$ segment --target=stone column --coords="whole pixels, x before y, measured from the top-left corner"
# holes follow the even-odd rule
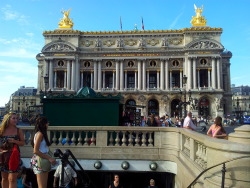
[[[188,64],[187,69],[188,67],[187,71],[188,75],[187,76],[188,80],[187,78],[187,90],[192,89],[192,80],[193,82],[192,77],[192,60],[189,56],[188,60]]]
[[[222,73],[220,65],[220,58],[217,58],[217,88],[220,89],[221,89],[221,75]]]
[[[104,70],[102,75],[103,79],[102,88],[104,88],[104,90],[106,86],[105,85],[105,72]]]
[[[98,84],[98,90],[101,91],[102,87],[102,72],[101,65],[101,61],[98,61],[98,82],[97,80]]]
[[[213,57],[212,60],[212,88],[215,89],[216,89],[216,72],[215,61],[215,57]]]
[[[70,85],[71,81],[71,62],[69,59],[67,62],[67,89],[70,90],[71,88],[71,83]]]
[[[80,87],[80,65],[78,57],[77,56],[75,61],[76,65],[76,69],[75,74],[76,74],[76,78],[75,83],[76,81],[75,90],[78,91]]]
[[[165,64],[165,90],[169,90],[169,59],[166,59]]]
[[[138,60],[138,90],[141,90],[142,89],[141,85],[142,87],[142,79],[141,81],[142,76],[141,65],[141,60]]]
[[[97,61],[94,61],[94,88],[92,89],[97,90],[97,83],[98,79],[97,76],[98,78],[97,65]]]
[[[57,89],[57,70],[55,70],[54,73],[54,85],[53,83],[55,89],[56,87]]]
[[[113,71],[112,84],[112,89],[116,88],[115,87],[115,71]]]
[[[54,86],[53,85],[53,60],[50,60],[49,63],[49,89],[47,90],[53,90]]]
[[[183,70],[180,70],[180,88],[183,88],[182,81],[183,74]]]
[[[197,64],[196,60],[198,59],[194,58],[193,59],[193,89],[197,89],[197,77],[196,68]]]
[[[163,90],[164,90],[164,60],[161,60],[161,64],[160,77],[160,86],[161,84],[160,89]]]
[[[135,89],[139,88],[138,87],[137,82],[137,71],[135,71]]]
[[[170,90],[172,90],[172,70],[170,70]]]
[[[67,88],[66,81],[67,83],[67,72],[68,71],[64,70],[64,88]]]
[[[149,70],[147,70],[147,87],[148,91],[150,87],[149,84]]]
[[[76,62],[74,61],[72,61],[72,71],[71,76],[72,74],[71,85],[71,90],[75,90],[76,88]]]
[[[145,92],[146,88],[146,60],[143,60],[143,69],[142,74],[143,84],[143,88],[142,88]]]
[[[211,85],[211,74],[210,76],[211,72],[211,69],[208,69],[208,86],[210,89]]]
[[[123,62],[121,59],[120,64],[120,90],[124,90],[124,71]]]
[[[160,74],[158,70],[157,73],[157,89],[159,89],[159,82],[160,78],[159,80],[159,74]]]
[[[90,83],[92,89],[94,86],[94,80],[93,82],[94,77],[93,74],[94,74],[92,70],[91,73],[91,85]]]
[[[127,70],[125,70],[125,89],[127,89]]]
[[[116,60],[116,90],[120,90],[119,83],[120,82],[119,79],[120,78],[119,75],[119,62],[120,61]]]

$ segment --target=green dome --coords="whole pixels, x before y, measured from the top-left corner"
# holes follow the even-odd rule
[[[95,97],[96,95],[96,93],[93,89],[86,86],[86,87],[81,88],[77,93],[76,96],[86,96]]]

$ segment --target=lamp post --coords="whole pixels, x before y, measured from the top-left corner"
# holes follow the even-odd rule
[[[184,94],[183,92],[184,97],[184,101],[180,103],[180,106],[182,106],[183,104],[184,108],[184,117],[188,116],[187,115],[187,105],[190,105],[191,97],[191,90],[188,91],[189,96],[189,100],[187,102],[187,92],[186,90],[187,78],[185,74],[182,79],[182,80],[184,87]],[[180,91],[180,92],[182,96],[182,91]]]
[[[49,82],[49,78],[47,74],[44,76],[44,79],[45,90],[45,94],[44,98],[46,98],[47,94],[46,92],[48,83]]]

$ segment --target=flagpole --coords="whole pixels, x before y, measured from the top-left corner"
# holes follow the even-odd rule
[[[120,15],[120,29],[122,32],[122,20]]]
[[[142,21],[142,29],[144,32],[144,26],[143,17],[141,17]]]

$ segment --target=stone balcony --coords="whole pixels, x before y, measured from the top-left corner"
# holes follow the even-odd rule
[[[246,144],[238,143],[226,140],[212,138],[202,134],[182,128],[162,127],[106,127],[102,126],[88,127],[78,127],[72,126],[68,127],[56,126],[50,126],[48,132],[52,144],[50,148],[53,151],[58,148],[62,150],[70,149],[75,156],[79,161],[81,165],[85,166],[85,170],[95,170],[92,163],[98,160],[107,166],[102,170],[112,170],[112,168],[121,168],[120,162],[125,160],[132,166],[127,171],[138,171],[139,162],[143,162],[147,163],[154,162],[158,164],[158,168],[155,171],[172,173],[175,174],[175,187],[186,187],[205,169],[217,164],[237,157],[246,156],[250,156],[250,143]],[[225,183],[226,187],[250,187],[249,172],[250,174],[250,158],[245,158],[226,163],[226,176]],[[200,177],[195,187],[220,187],[221,181],[221,165],[208,171]],[[30,144],[31,137],[35,127],[19,127],[25,132],[25,137],[26,145],[21,148],[22,159],[27,166],[33,150]],[[143,170],[150,171],[147,165]],[[111,160],[113,165],[109,165]]]

